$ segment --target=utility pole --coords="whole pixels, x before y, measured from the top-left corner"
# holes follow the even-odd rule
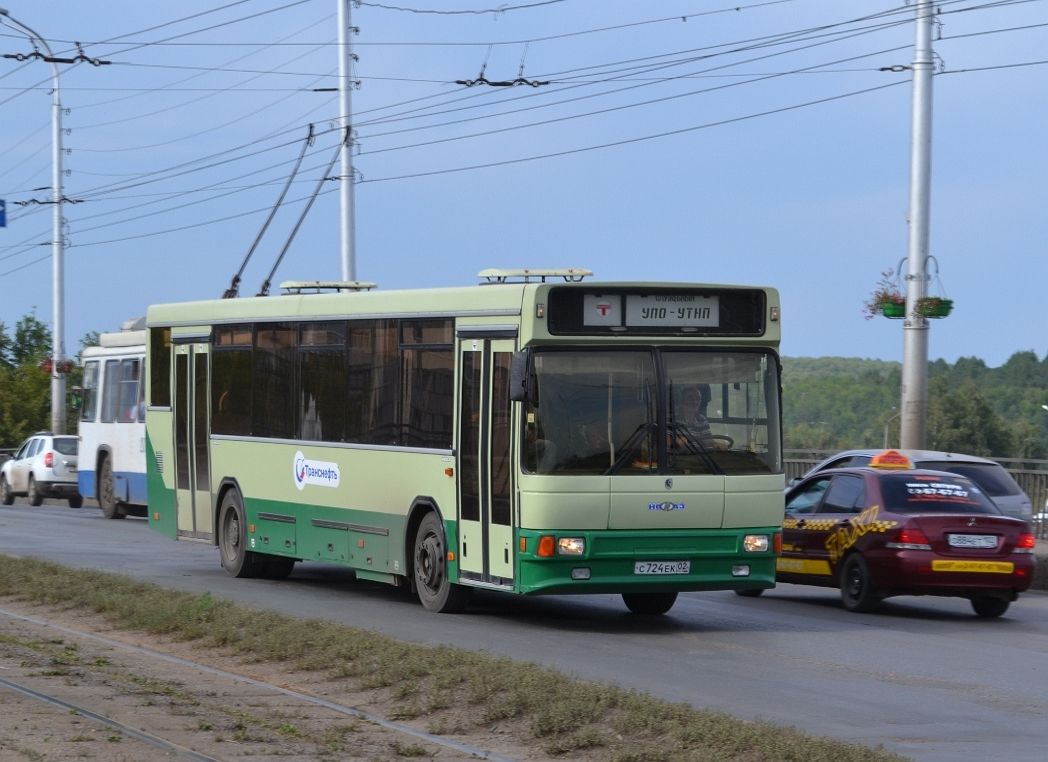
[[[909,449],[924,449],[926,441],[928,401],[927,379],[928,367],[928,320],[917,312],[918,300],[926,295],[929,240],[933,59],[932,44],[933,0],[916,0],[916,37],[913,64],[910,209],[908,235],[908,258],[906,280],[906,309],[900,409],[900,446]]]
[[[350,37],[352,33],[350,7],[353,0],[338,0],[339,88],[340,132],[344,142],[341,157],[340,171],[341,263],[341,276],[344,281],[356,280],[354,201],[354,171],[352,161],[353,147],[351,117],[352,64],[353,56],[350,44]]]
[[[58,62],[45,39],[27,26],[12,18],[6,9],[0,8],[0,15],[10,24],[26,34],[34,44],[39,44],[47,54],[43,58],[52,65],[52,196],[53,212],[52,255],[52,295],[53,307],[51,377],[51,430],[56,434],[66,434],[66,401],[64,331],[64,252],[62,222],[62,208],[63,196],[62,179],[61,112]]]

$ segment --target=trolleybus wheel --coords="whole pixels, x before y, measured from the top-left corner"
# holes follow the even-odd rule
[[[43,503],[43,498],[37,487],[35,480],[31,475],[28,482],[28,490],[27,492],[28,500],[31,506],[39,506]]]
[[[679,593],[673,592],[667,593],[650,593],[622,594],[623,601],[632,613],[643,615],[660,615],[666,613],[673,607]]]
[[[14,495],[5,478],[0,477],[0,504],[7,505],[13,504],[14,500]]]
[[[228,490],[222,501],[219,517],[219,544],[222,566],[230,575],[238,578],[255,577],[259,575],[262,565],[257,553],[247,550],[245,513],[237,490]]]
[[[873,583],[865,560],[857,553],[853,553],[845,561],[840,573],[840,586],[842,602],[846,609],[853,612],[868,612],[874,610],[880,603],[881,597]]]
[[[418,597],[423,606],[430,611],[448,613],[463,610],[469,598],[470,589],[450,583],[447,574],[447,551],[442,524],[435,512],[430,512],[423,518],[417,531],[413,555],[414,579]]]
[[[98,502],[106,519],[126,519],[126,510],[124,506],[120,505],[116,497],[112,465],[110,457],[103,457],[99,470]]]

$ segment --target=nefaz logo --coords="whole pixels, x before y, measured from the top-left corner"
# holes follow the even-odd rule
[[[295,485],[300,492],[307,484],[335,488],[340,485],[340,472],[338,464],[329,462],[317,461],[305,458],[302,452],[298,450],[295,454],[293,461],[293,466]]]
[[[685,510],[685,504],[666,501],[664,502],[653,502],[649,503],[648,508],[649,511],[681,511]]]

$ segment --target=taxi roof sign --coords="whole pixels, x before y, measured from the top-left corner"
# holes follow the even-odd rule
[[[913,469],[913,465],[909,458],[904,455],[897,450],[887,450],[873,457],[870,463],[870,467],[874,468],[889,469]]]

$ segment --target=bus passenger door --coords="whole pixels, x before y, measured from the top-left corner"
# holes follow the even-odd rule
[[[173,400],[175,428],[175,469],[178,537],[197,539],[212,539],[213,535],[209,448],[209,346],[203,343],[177,345],[174,349],[175,381]]]
[[[514,484],[512,477],[512,408],[509,398],[509,377],[513,340],[479,337],[460,338],[458,465],[459,512],[458,517],[458,555],[460,572],[464,578],[502,587],[512,587],[514,574],[513,551]]]

